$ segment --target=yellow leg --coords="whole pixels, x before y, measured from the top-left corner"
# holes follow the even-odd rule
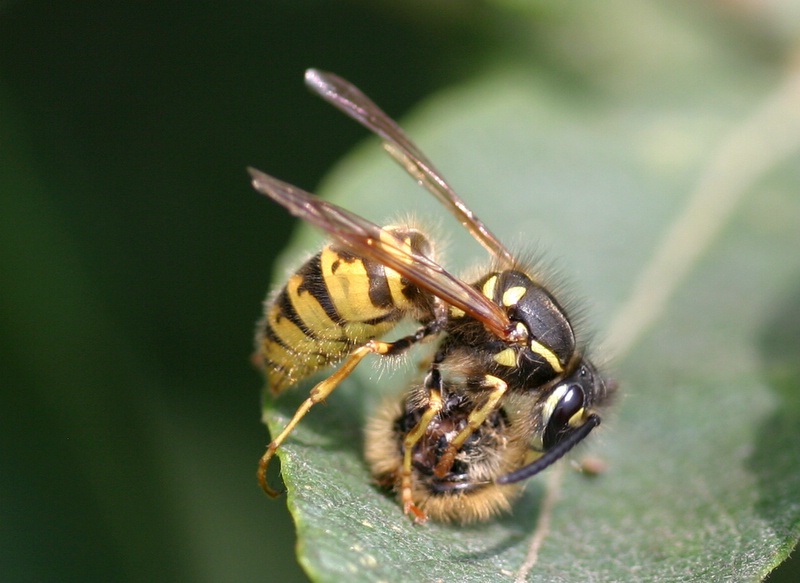
[[[421,524],[427,522],[427,514],[413,502],[412,481],[412,459],[413,449],[423,436],[433,418],[439,413],[442,407],[441,394],[437,391],[431,391],[427,409],[416,426],[406,436],[403,442],[404,454],[401,478],[401,500],[405,514],[413,514],[416,523]]]
[[[344,379],[348,377],[367,354],[389,355],[401,353],[415,344],[440,331],[445,322],[444,317],[438,317],[412,334],[391,342],[386,342],[373,339],[352,352],[343,365],[329,377],[316,385],[311,391],[309,396],[298,408],[288,425],[269,445],[265,453],[260,459],[257,474],[258,481],[265,493],[269,496],[275,498],[282,493],[270,487],[267,480],[267,471],[270,461],[279,447],[314,404],[326,399]],[[255,363],[259,365],[259,359],[257,355],[253,357]]]
[[[339,384],[349,376],[365,356],[371,353],[384,354],[390,349],[391,343],[373,340],[352,352],[343,365],[330,376],[319,383],[311,390],[309,396],[298,408],[291,420],[283,430],[269,445],[265,453],[260,459],[257,474],[259,483],[266,494],[274,498],[283,493],[274,489],[267,483],[267,471],[270,461],[277,450],[301,420],[315,404],[325,400],[336,388]]]
[[[485,381],[491,390],[485,402],[480,406],[471,411],[467,421],[467,425],[462,429],[450,443],[434,469],[434,474],[439,478],[443,478],[451,469],[459,449],[474,431],[478,429],[487,418],[497,407],[507,388],[507,382],[491,375],[485,375]]]

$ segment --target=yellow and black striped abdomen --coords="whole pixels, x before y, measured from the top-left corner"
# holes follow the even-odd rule
[[[257,327],[256,343],[257,359],[264,367],[272,393],[277,394],[322,368],[340,361],[355,348],[390,331],[406,314],[419,311],[413,300],[420,295],[394,271],[377,262],[354,256],[329,244],[301,267],[266,305],[264,317]]]

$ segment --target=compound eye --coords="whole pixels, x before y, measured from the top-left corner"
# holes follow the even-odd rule
[[[575,427],[570,425],[570,420],[583,410],[585,395],[583,388],[580,385],[574,384],[569,386],[564,394],[553,409],[552,414],[550,415],[544,435],[543,444],[546,450],[550,448],[562,440]]]

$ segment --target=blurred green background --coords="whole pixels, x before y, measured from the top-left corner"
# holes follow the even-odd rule
[[[526,61],[565,84],[581,84],[588,69],[599,78],[622,74],[611,54],[593,55],[573,17],[581,2],[318,2],[310,0],[211,3],[141,2],[0,2],[0,321],[2,388],[0,423],[0,574],[3,581],[189,580],[194,581],[305,581],[294,559],[295,534],[283,501],[268,502],[255,483],[255,466],[269,438],[260,422],[260,377],[248,366],[252,329],[271,278],[272,265],[292,227],[287,215],[252,191],[244,168],[250,164],[311,190],[331,165],[366,133],[303,89],[302,74],[310,66],[334,71],[354,81],[396,118],[435,90],[462,81],[497,63]],[[784,40],[760,20],[750,21],[735,4],[703,2],[696,21],[743,44],[742,53],[769,63],[781,54]]]
[[[193,580],[202,581],[306,580],[294,559],[295,535],[283,500],[269,502],[255,483],[256,462],[269,438],[260,420],[260,378],[248,365],[253,326],[270,283],[272,263],[289,235],[291,221],[251,189],[245,167],[252,164],[312,190],[325,171],[365,133],[303,88],[303,72],[309,65],[333,70],[358,81],[397,116],[436,88],[467,75],[491,41],[473,9],[466,12],[418,13],[406,7],[354,2],[289,2],[177,3],[20,1],[0,4],[0,187],[2,390],[0,476],[0,578],[5,581]]]

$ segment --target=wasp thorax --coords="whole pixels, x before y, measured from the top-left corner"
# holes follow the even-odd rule
[[[483,294],[506,309],[509,317],[515,326],[523,326],[527,331],[527,340],[525,344],[514,348],[514,375],[527,385],[539,386],[563,375],[576,350],[575,336],[570,322],[564,310],[550,292],[521,271],[509,270],[488,275],[479,285]],[[513,362],[509,355],[505,354],[502,358],[506,362]]]

